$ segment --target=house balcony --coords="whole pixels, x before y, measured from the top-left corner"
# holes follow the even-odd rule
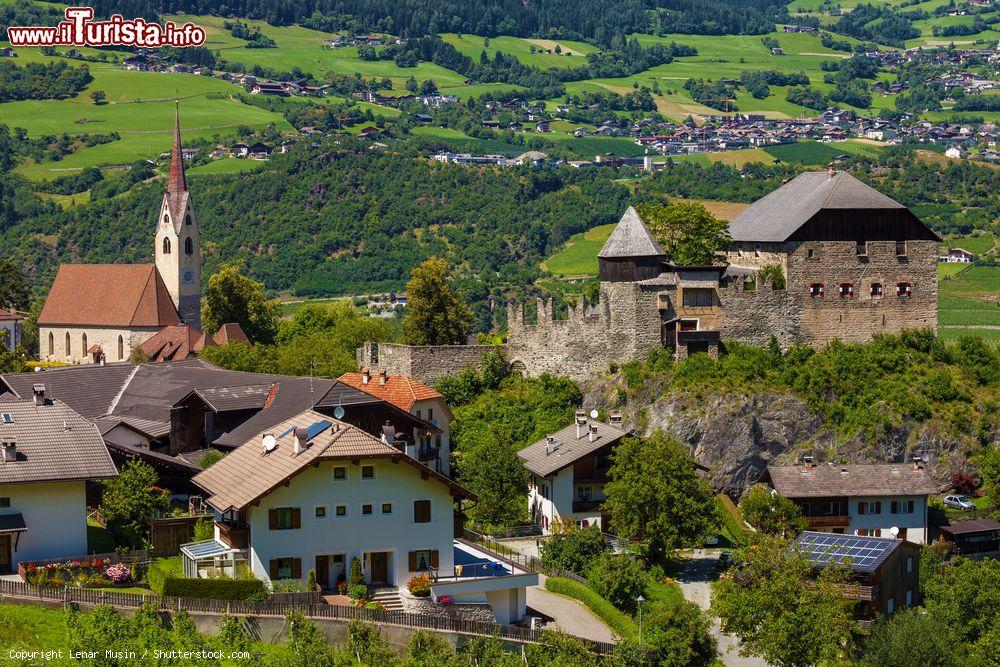
[[[577,513],[592,512],[600,510],[604,500],[583,499],[581,500],[574,500],[572,504],[572,512]]]
[[[842,527],[846,527],[850,525],[850,517],[846,515],[833,515],[829,516],[811,516],[807,517],[808,521],[808,526],[810,529],[817,528]]]
[[[216,527],[218,528],[219,540],[233,549],[244,549],[249,547],[250,529],[248,525],[244,523],[234,522],[222,522],[216,521]]]
[[[447,570],[436,570],[431,572],[432,594],[435,599],[445,596],[468,596],[490,592],[535,586],[538,582],[538,574],[523,563],[525,556],[507,557],[495,552],[481,545],[462,539],[454,539],[453,544],[454,568]]]
[[[850,600],[869,602],[876,600],[879,596],[879,587],[877,586],[854,584],[839,584],[837,588],[843,598]]]
[[[440,447],[426,447],[424,448],[420,448],[417,453],[417,460],[423,462],[432,461],[438,459],[440,455]]]

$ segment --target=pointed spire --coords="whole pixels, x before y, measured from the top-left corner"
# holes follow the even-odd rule
[[[181,145],[179,123],[179,101],[175,101],[175,123],[173,144],[167,190],[168,193],[179,193],[187,191],[186,183],[183,164],[183,159]]]

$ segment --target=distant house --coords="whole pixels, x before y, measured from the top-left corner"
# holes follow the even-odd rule
[[[261,142],[257,142],[248,147],[248,154],[251,159],[266,159],[272,152],[271,147]]]
[[[905,607],[917,605],[920,597],[919,584],[920,546],[900,539],[833,535],[825,532],[806,531],[797,537],[792,545],[813,564],[814,572],[830,567],[846,567],[850,572],[850,582],[842,586],[842,597],[859,602],[855,616],[861,620],[869,621],[881,616],[886,617]]]
[[[956,146],[952,146],[945,150],[944,155],[949,158],[957,159],[961,158],[963,154],[961,149]]]
[[[577,411],[574,423],[521,450],[518,455],[531,475],[529,483],[528,502],[533,521],[537,522],[547,535],[555,523],[563,522],[583,526],[597,525],[604,532],[608,526],[608,515],[601,509],[604,499],[604,486],[607,481],[613,450],[622,439],[632,433],[622,428],[621,414],[612,414],[608,423],[591,419],[582,411]]]
[[[379,136],[383,133],[379,128],[372,126],[367,126],[358,132],[358,138],[367,139],[374,138]]]
[[[21,344],[23,336],[23,324],[26,314],[12,309],[4,309],[0,308],[0,345],[4,345],[11,350]]]
[[[271,82],[255,81],[250,88],[250,94],[259,94],[283,96],[288,96],[288,92],[284,84],[277,82]]]
[[[278,150],[282,155],[288,152],[298,143],[293,139],[288,139],[281,143]]]
[[[235,144],[230,148],[229,153],[231,157],[240,158],[244,158],[248,156],[249,152],[249,146],[244,143],[240,142]]]
[[[48,398],[44,383],[35,383],[32,398],[0,403],[0,544],[0,572],[6,573],[14,570],[20,562],[88,554],[86,485],[88,481],[112,478],[119,474],[96,427],[64,404]]]
[[[809,529],[838,534],[879,537],[892,535],[916,543],[927,543],[927,497],[938,492],[937,486],[922,462],[881,465],[830,465],[813,463],[812,457],[805,457],[801,466],[767,466],[760,480],[799,506],[807,519]]]
[[[969,263],[973,261],[974,257],[973,253],[970,252],[961,248],[951,248],[945,260],[949,263]]]
[[[784,50],[780,47],[771,47],[770,51],[772,55],[779,56],[784,55]]]
[[[550,132],[550,125],[548,121],[538,121],[535,127],[536,131],[541,132]]]
[[[17,55],[13,48],[8,46],[6,47],[0,47],[0,57],[17,57]]]

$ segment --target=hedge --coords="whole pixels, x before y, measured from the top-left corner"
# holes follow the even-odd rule
[[[728,534],[735,548],[749,543],[752,533],[744,524],[740,511],[734,504],[732,500],[725,493],[721,493],[716,496],[718,514],[724,529]]]
[[[597,616],[603,621],[621,638],[629,638],[637,636],[638,630],[636,623],[631,617],[618,609],[609,601],[587,586],[567,578],[553,577],[547,577],[545,583],[545,587],[548,591],[564,595],[578,600],[584,604]]]
[[[147,581],[152,591],[161,596],[248,601],[267,599],[268,591],[263,581],[256,579],[202,578],[189,578],[182,575],[180,559],[162,559],[150,564],[147,574]]]

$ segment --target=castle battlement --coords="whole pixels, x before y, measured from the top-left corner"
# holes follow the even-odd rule
[[[509,302],[507,307],[508,321],[508,329],[515,328],[521,330],[551,327],[568,326],[576,324],[607,324],[607,320],[603,306],[603,298],[596,308],[588,309],[582,295],[575,305],[568,308],[567,318],[556,317],[553,298],[544,299],[536,297],[537,309],[537,322],[532,324],[525,323],[525,302]]]

